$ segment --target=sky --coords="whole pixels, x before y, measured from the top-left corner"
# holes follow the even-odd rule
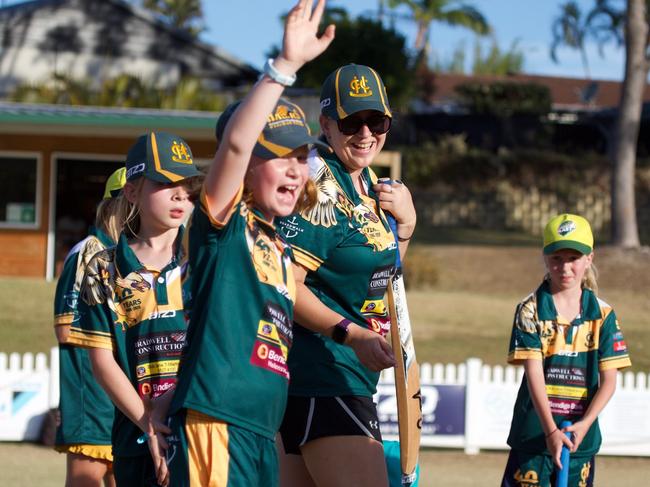
[[[565,77],[585,77],[585,72],[578,51],[566,48],[558,49],[559,63],[553,63],[548,50],[552,40],[551,25],[559,13],[560,4],[565,0],[464,0],[480,10],[493,28],[498,44],[503,51],[508,51],[515,40],[524,55],[524,73]],[[238,58],[258,68],[262,67],[266,58],[265,54],[272,45],[280,45],[282,36],[282,27],[279,17],[293,6],[293,0],[203,0],[205,23],[208,30],[201,35],[202,39],[221,48]],[[434,54],[444,62],[448,61],[459,44],[464,43],[469,64],[475,43],[475,34],[463,28],[453,28],[434,22],[431,31],[430,42]],[[597,46],[592,44],[587,49],[591,77],[595,79],[622,80],[624,69],[624,50],[613,45],[606,47],[602,58],[599,54]],[[372,15],[377,12],[378,0],[330,0],[329,5],[344,7],[353,18],[361,14]],[[399,21],[396,25],[397,29],[406,36],[408,46],[413,47],[416,28],[407,21]],[[594,0],[577,0],[581,9],[586,13],[594,4]],[[492,41],[486,40],[484,53]]]

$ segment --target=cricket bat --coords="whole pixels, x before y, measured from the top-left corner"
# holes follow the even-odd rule
[[[390,329],[391,341],[395,356],[395,377],[400,449],[400,459],[402,475],[402,486],[409,486],[415,481],[419,450],[422,424],[422,415],[419,368],[416,358],[407,303],[399,248],[397,252],[395,271],[391,279],[387,292],[391,325]],[[390,226],[397,244],[397,224],[392,215],[387,215]]]
[[[569,449],[563,445],[561,453],[561,459],[562,469],[557,469],[557,474],[556,487],[568,487],[569,466],[570,454]],[[565,420],[561,422],[560,428],[563,429],[571,425],[571,421]],[[570,439],[571,434],[570,432],[563,433]]]

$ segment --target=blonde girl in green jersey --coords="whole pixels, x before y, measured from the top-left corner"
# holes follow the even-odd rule
[[[95,226],[91,228],[89,236],[74,246],[66,258],[57,283],[54,305],[54,320],[55,332],[59,346],[59,369],[60,383],[59,420],[56,433],[55,450],[66,454],[66,487],[98,487],[103,484],[107,487],[116,486],[112,471],[111,430],[113,419],[113,406],[109,398],[93,377],[87,350],[68,344],[71,325],[79,321],[77,306],[82,278],[86,266],[95,253],[115,244],[119,236],[124,219],[119,210],[122,189],[125,183],[125,168],[121,167],[106,180],[104,195],[96,210]]]
[[[523,365],[525,373],[515,404],[508,443],[512,447],[501,485],[505,487],[518,487],[533,484],[543,487],[555,485],[557,471],[563,467],[560,458],[563,447],[570,450],[568,487],[588,487],[594,484],[595,456],[600,447],[601,439],[598,416],[615,392],[617,370],[631,365],[626,344],[615,313],[611,306],[596,295],[596,280],[593,268],[594,240],[589,222],[579,215],[561,214],[551,219],[545,227],[543,254],[547,274],[541,285],[517,306],[510,342],[509,363]]]

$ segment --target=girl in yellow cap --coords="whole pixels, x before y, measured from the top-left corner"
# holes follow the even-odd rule
[[[97,208],[95,223],[88,236],[73,247],[65,259],[62,272],[57,283],[54,305],[54,327],[59,347],[59,370],[60,384],[59,421],[57,427],[55,445],[56,450],[66,454],[66,486],[99,486],[103,484],[108,487],[114,486],[115,482],[112,471],[111,432],[114,408],[110,399],[93,377],[87,350],[71,345],[68,341],[71,326],[79,321],[77,306],[80,287],[85,268],[95,253],[115,244],[121,231],[123,220],[120,210],[121,191],[125,183],[125,168],[121,167],[110,176],[106,182],[104,196]]]
[[[517,306],[510,343],[508,363],[524,365],[525,374],[515,405],[508,443],[512,447],[502,482],[505,487],[532,485],[543,487],[554,485],[562,465],[560,459],[563,446],[570,450],[568,486],[592,487],[594,479],[594,458],[602,442],[597,418],[615,391],[617,370],[631,365],[625,341],[612,307],[597,296],[596,274],[593,265],[593,235],[587,219],[573,214],[561,214],[551,219],[545,227],[543,254],[547,273],[541,285]],[[562,427],[564,421],[572,424]]]

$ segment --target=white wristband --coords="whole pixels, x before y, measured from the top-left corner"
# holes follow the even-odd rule
[[[292,86],[295,82],[297,78],[295,74],[289,76],[281,73],[275,67],[273,63],[273,59],[269,58],[264,65],[263,72],[260,78],[266,75],[272,80],[284,86]]]

